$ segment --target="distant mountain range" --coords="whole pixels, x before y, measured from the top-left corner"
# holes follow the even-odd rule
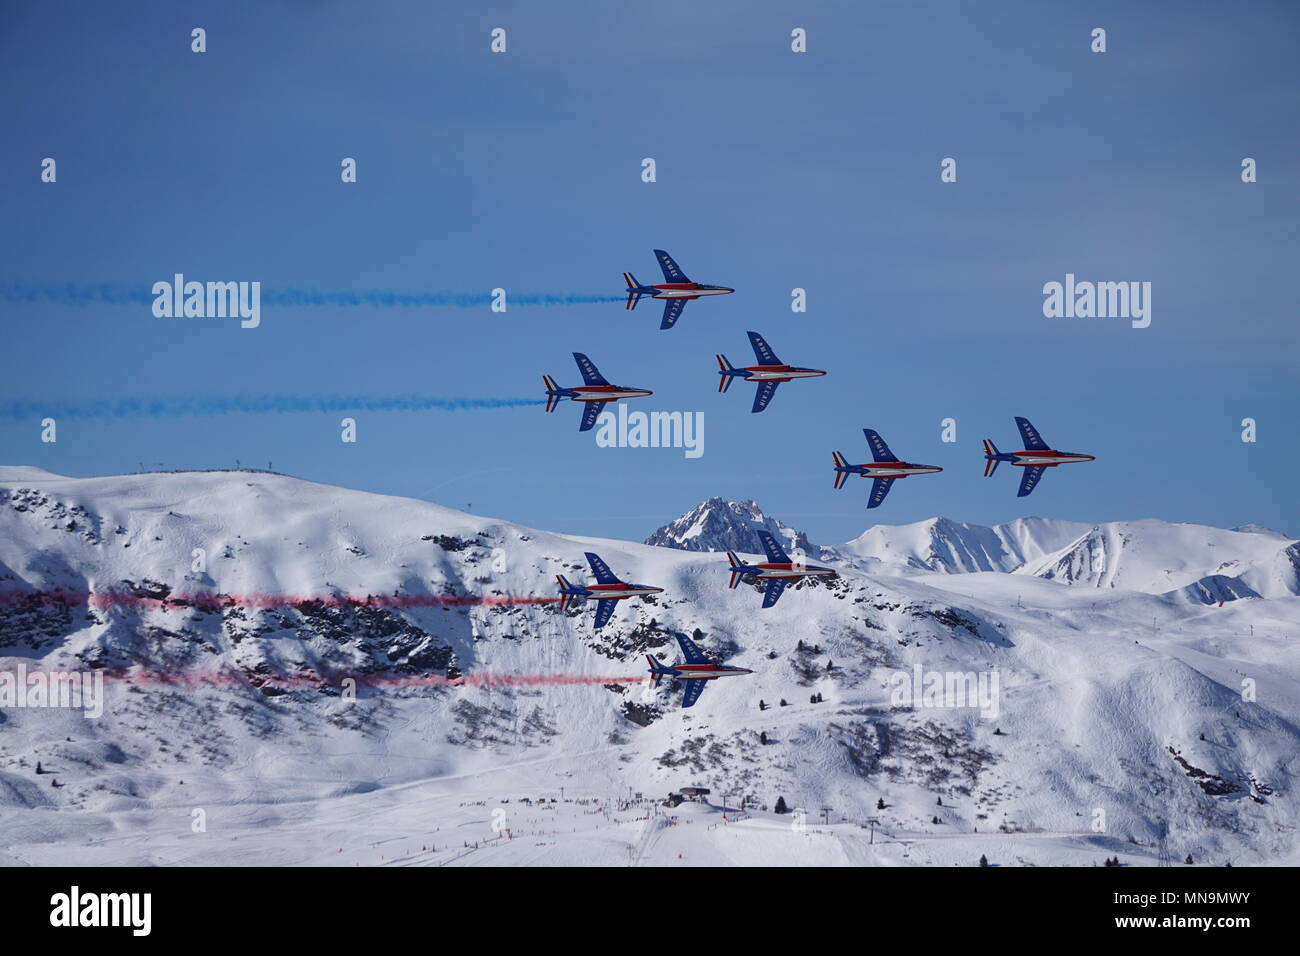
[[[1272,529],[1250,524],[1231,530],[1151,519],[1096,524],[1028,517],[990,527],[938,517],[900,526],[876,525],[848,543],[822,547],[811,544],[806,535],[765,514],[755,501],[729,502],[715,496],[653,533],[645,543],[694,551],[763,552],[755,531],[764,528],[821,560],[841,560],[868,572],[928,571],[949,574],[992,572],[1029,575],[1064,584],[1168,594],[1205,604],[1245,597],[1276,597],[1300,593],[1300,543]]]

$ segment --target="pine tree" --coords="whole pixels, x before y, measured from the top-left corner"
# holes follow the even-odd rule
[[[1194,865],[1194,860],[1190,853],[1189,853],[1184,862],[1187,865]]]
[[[774,810],[776,814],[783,814],[788,813],[786,803],[783,796],[779,796],[776,802]]]
[[[986,855],[981,855],[979,863],[979,867],[989,867],[989,864]]]
[[[767,745],[768,741],[765,731],[760,733],[760,743],[763,745]]]
[[[883,798],[879,798],[876,806],[877,810],[885,810],[886,806],[885,802]]]

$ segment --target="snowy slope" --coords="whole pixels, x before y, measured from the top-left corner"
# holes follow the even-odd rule
[[[1214,864],[1295,862],[1300,662],[1294,652],[1300,597],[1280,596],[1215,606],[1127,590],[1064,587],[1054,580],[1002,572],[867,574],[846,565],[839,580],[794,587],[769,611],[751,586],[729,590],[719,555],[553,534],[420,502],[340,489],[277,475],[233,471],[73,479],[8,467],[0,479],[0,672],[18,666],[110,670],[107,709],[98,721],[66,709],[0,709],[0,863],[553,864],[973,864],[983,852],[995,863],[1093,863],[1113,854],[1139,866],[1154,863],[1163,825],[1171,853]],[[474,604],[551,596],[556,572],[586,581],[581,551],[594,548],[625,578],[666,588],[645,603],[624,602],[604,632],[593,632],[590,608],[564,617],[551,603]],[[755,673],[711,684],[695,709],[681,710],[679,690],[639,682],[646,652],[676,661],[670,629],[700,630],[706,650]],[[998,676],[997,716],[934,701],[900,704],[889,681],[918,667],[926,674]],[[712,807],[661,808],[650,800],[689,783],[713,788]],[[102,596],[73,607],[47,599],[53,589]],[[1031,552],[1045,533],[1024,527],[1014,547]],[[722,794],[749,818],[722,823]],[[457,685],[434,679],[452,665],[466,678]],[[773,814],[776,797],[807,814]],[[341,691],[348,677],[360,681],[355,701]],[[206,832],[192,829],[195,808],[204,810]],[[875,844],[859,824],[878,818]]]
[[[859,537],[835,548],[844,555],[876,561],[886,567],[907,567],[949,573],[964,573],[980,571],[1011,571],[1030,561],[1055,551],[1076,540],[1089,527],[1081,523],[1032,517],[990,527],[937,517],[903,526],[875,525]]]
[[[1064,583],[1099,588],[1116,588],[1161,593],[1187,588],[1207,578],[1240,579],[1239,590],[1269,597],[1300,593],[1296,586],[1296,543],[1270,532],[1230,531],[1193,524],[1175,524],[1151,519],[1099,524],[1063,548],[1024,565],[1018,572]]]

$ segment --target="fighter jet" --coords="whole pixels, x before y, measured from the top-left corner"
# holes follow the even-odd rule
[[[1017,497],[1027,497],[1035,488],[1045,469],[1066,463],[1094,461],[1094,456],[1051,449],[1031,423],[1025,417],[1015,417],[1025,447],[1023,451],[1002,454],[990,440],[983,441],[986,462],[984,475],[988,477],[995,473],[998,463],[1005,462],[1026,469],[1022,476]]]
[[[758,579],[766,582],[762,607],[767,608],[774,606],[781,596],[786,586],[793,580],[805,577],[834,576],[838,573],[833,569],[792,562],[789,556],[772,535],[764,530],[757,530],[757,534],[764,545],[768,561],[764,563],[749,565],[739,560],[734,552],[727,551],[731,574],[729,588],[736,588],[742,579]]]
[[[560,595],[560,611],[564,612],[572,600],[593,600],[597,602],[594,628],[601,628],[608,622],[614,611],[617,601],[632,597],[640,597],[663,592],[662,588],[624,582],[612,573],[604,561],[597,554],[586,552],[585,556],[597,580],[596,584],[589,586],[571,585],[563,575],[557,575]]]
[[[884,500],[890,489],[894,480],[914,475],[931,474],[941,472],[941,467],[900,461],[892,452],[877,432],[870,429],[862,429],[873,454],[873,463],[849,465],[840,452],[833,452],[835,468],[834,489],[842,488],[849,474],[856,474],[874,479],[867,507],[872,508],[878,507]]]
[[[623,273],[627,288],[626,309],[633,310],[643,296],[667,300],[661,323],[660,330],[671,329],[680,317],[687,301],[702,297],[733,293],[734,289],[728,287],[702,284],[690,281],[665,250],[654,250],[666,282],[658,285],[643,285],[630,273]]]
[[[559,388],[548,374],[543,376],[546,389],[546,412],[553,412],[560,400],[566,398],[576,402],[586,403],[580,425],[580,431],[586,431],[592,428],[607,402],[625,398],[648,396],[654,393],[648,390],[612,385],[603,376],[587,356],[581,353],[572,353],[584,380],[584,385],[571,388]]]
[[[675,636],[685,661],[676,665],[665,665],[652,656],[646,655],[650,666],[651,681],[656,685],[664,678],[675,678],[684,682],[683,708],[693,706],[702,694],[707,682],[722,677],[751,674],[752,670],[718,663],[712,660],[699,649],[697,645],[683,634],[677,632]]]
[[[811,378],[825,375],[826,371],[790,366],[781,362],[761,335],[749,330],[748,335],[757,359],[758,365],[742,368],[733,368],[724,355],[715,355],[719,365],[720,381],[718,391],[722,393],[726,392],[734,378],[740,377],[758,384],[751,412],[756,413],[763,411],[773,398],[778,384],[798,378]]]

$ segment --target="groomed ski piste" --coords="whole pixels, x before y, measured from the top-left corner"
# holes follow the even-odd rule
[[[1035,518],[990,530],[941,519],[893,529],[881,526],[832,549],[839,579],[793,585],[773,609],[749,585],[728,591],[725,555],[555,534],[416,501],[357,492],[264,472],[196,472],[71,479],[24,467],[0,469],[0,669],[103,671],[106,706],[97,720],[71,708],[0,707],[0,863],[7,865],[961,865],[1130,865],[1298,864],[1295,788],[1300,744],[1300,601],[1293,540],[1277,532],[1136,521],[1081,526]],[[549,602],[556,573],[586,581],[583,551],[594,550],[623,578],[666,588],[662,596],[621,602],[608,627],[593,632],[591,607],[564,616]],[[695,708],[682,710],[680,688],[644,682],[646,653],[676,662],[674,631],[694,635],[709,654],[755,673],[711,684]],[[899,704],[897,683],[919,673],[998,675],[994,710],[939,701]],[[664,803],[684,786],[709,788],[702,802]],[[995,570],[958,568],[980,552]],[[341,691],[346,677],[358,682],[355,701]]]

